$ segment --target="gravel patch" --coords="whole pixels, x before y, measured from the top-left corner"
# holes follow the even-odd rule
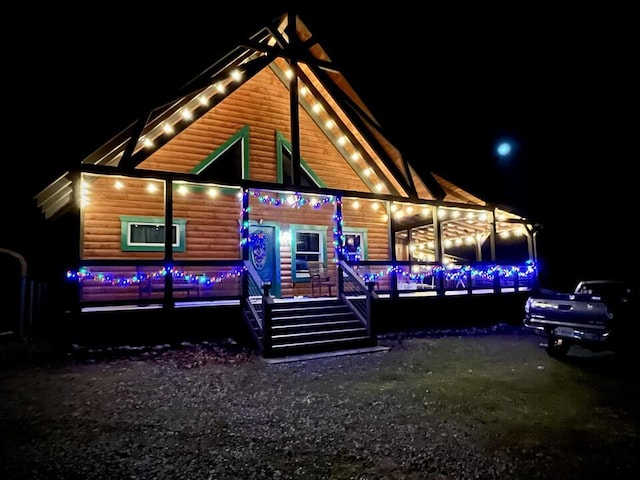
[[[435,479],[494,479],[603,478],[630,478],[640,464],[631,455],[589,459],[590,443],[603,434],[599,422],[575,436],[571,420],[582,421],[582,413],[564,411],[553,423],[569,424],[567,434],[517,418],[536,406],[536,390],[530,388],[532,379],[543,387],[551,375],[575,375],[577,367],[548,359],[538,344],[539,340],[517,328],[501,325],[484,329],[438,330],[383,335],[378,341],[387,351],[272,364],[230,340],[211,342],[91,350],[76,346],[62,355],[58,352],[4,353],[0,377],[0,436],[2,454],[1,479]],[[628,413],[638,406],[637,383],[628,399],[600,406],[596,414],[608,416],[617,432],[613,440],[629,447],[640,446],[637,414]],[[598,380],[601,371],[578,376],[577,383]],[[508,426],[500,415],[501,404],[509,403]],[[567,450],[579,436],[586,444]]]

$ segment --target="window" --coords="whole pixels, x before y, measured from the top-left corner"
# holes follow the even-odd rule
[[[129,240],[128,244],[134,246],[161,244],[164,244],[165,229],[164,225],[139,223],[131,223],[129,226]],[[175,224],[172,229],[172,241],[174,246],[177,246],[176,242],[177,236],[177,227]]]
[[[126,217],[124,216],[120,218],[121,222],[121,251],[163,251],[165,239],[165,227],[163,218],[151,217]],[[172,243],[174,252],[184,252],[186,247],[185,242],[185,235],[186,219],[174,219],[172,227]]]
[[[362,259],[361,235],[357,234],[345,234],[345,246],[344,251],[346,261],[357,261]]]
[[[355,262],[361,260],[365,260],[367,257],[367,233],[366,229],[353,229],[343,228],[343,235],[345,239],[344,252],[345,260],[348,262]]]
[[[204,160],[193,169],[191,173],[197,174],[204,179],[225,183],[234,184],[243,179],[248,177],[249,135],[249,128],[246,126],[239,130],[221,146],[213,152]]]
[[[293,168],[292,155],[286,148],[282,148],[282,172],[283,174],[282,183],[286,185],[293,185]],[[307,173],[303,167],[301,167],[300,178],[300,186],[316,186],[315,182],[311,178]]]
[[[309,275],[307,264],[308,261],[324,261],[326,257],[326,244],[325,240],[326,232],[326,227],[304,226],[299,226],[291,225],[292,257],[293,261],[292,270],[292,281],[308,281]]]
[[[293,185],[293,173],[292,148],[289,142],[284,138],[280,132],[277,132],[277,169],[278,181],[285,185]],[[301,157],[300,162],[300,185],[296,186],[303,186],[324,187],[326,186],[314,172],[308,164]]]

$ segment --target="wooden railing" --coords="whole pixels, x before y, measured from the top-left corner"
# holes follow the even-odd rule
[[[271,353],[272,315],[274,300],[270,293],[271,284],[262,280],[251,262],[245,260],[242,287],[243,293],[240,300],[242,306],[243,316],[252,335],[257,348],[262,353],[267,354]]]
[[[362,277],[348,264],[344,261],[340,261],[337,268],[338,280],[338,297],[342,299],[365,326],[369,335],[373,335],[373,330],[371,326],[371,318],[372,304],[378,297],[374,290],[375,281],[366,280]]]
[[[530,263],[519,265],[504,265],[492,263],[473,263],[457,265],[444,265],[436,262],[386,261],[360,261],[347,263],[350,267],[363,281],[372,284],[375,293],[394,298],[422,293],[438,296],[457,294],[505,293],[534,290],[538,287],[538,274],[536,266]]]
[[[242,295],[241,279],[244,266],[241,260],[176,261],[168,268],[159,260],[95,260],[97,261],[83,261],[76,272],[68,272],[68,277],[76,281],[78,308],[115,305],[154,305],[174,306],[176,302],[187,301],[239,300]]]
[[[265,297],[267,306],[274,301],[271,295],[264,295],[264,285],[250,263],[239,260],[178,261],[168,268],[157,260],[106,260],[83,262],[77,272],[69,272],[69,277],[77,281],[76,302],[79,308],[125,305],[144,305],[175,306],[179,301],[194,304],[198,302],[232,301],[247,302],[246,296],[259,298],[261,306]],[[538,288],[538,273],[534,265],[506,265],[483,263],[449,266],[433,263],[402,261],[368,261],[348,262],[340,261],[337,269],[339,296],[345,296],[354,310],[367,321],[367,305],[362,301],[369,291],[377,297],[399,298],[419,294],[438,296],[461,294],[504,293],[534,290]],[[244,306],[255,311],[256,318],[264,322],[265,314],[253,300]],[[250,282],[243,284],[244,272],[252,272],[245,276]],[[269,327],[263,322],[261,329]]]

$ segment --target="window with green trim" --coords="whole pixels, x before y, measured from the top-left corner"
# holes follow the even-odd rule
[[[287,185],[294,185],[293,180],[293,170],[292,149],[291,145],[280,132],[277,132],[277,170],[278,182]],[[300,162],[300,184],[295,186],[300,186],[327,187],[315,173],[307,163],[301,157]]]
[[[367,259],[367,230],[363,229],[343,228],[344,243],[344,252],[345,260],[349,262],[353,262]]]
[[[121,224],[121,251],[163,251],[165,243],[165,223],[163,218],[155,217],[131,217],[123,216],[120,218]],[[184,252],[186,247],[186,219],[174,219],[172,227],[172,239],[173,251],[178,252]]]
[[[326,227],[318,226],[301,226],[291,225],[291,232],[292,268],[292,280],[295,282],[309,280],[308,261],[325,261],[326,257]]]
[[[192,169],[191,173],[195,173],[204,179],[225,183],[233,184],[243,179],[248,178],[249,162],[249,126],[244,126],[205,159]]]
[[[282,183],[285,185],[293,185],[293,168],[292,155],[290,151],[283,147],[281,156],[282,160],[282,168],[283,176]],[[300,186],[317,186],[313,181],[304,168],[300,168]]]

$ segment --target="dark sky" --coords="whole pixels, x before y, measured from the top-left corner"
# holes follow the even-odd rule
[[[637,29],[631,27],[631,11],[608,9],[536,9],[519,3],[519,10],[485,10],[458,6],[416,9],[416,2],[397,1],[380,7],[347,8],[344,2],[329,1],[297,7],[302,18],[380,122],[387,137],[419,171],[434,171],[484,199],[513,207],[545,226],[540,238],[544,269],[570,285],[576,277],[626,274],[638,267],[632,223],[638,176],[635,172],[638,110]],[[181,2],[165,10],[154,3],[142,6],[97,2],[91,13],[54,6],[44,7],[35,18],[27,11],[14,14],[18,35],[4,40],[13,47],[7,57],[10,104],[17,115],[16,134],[4,139],[14,173],[27,180],[18,193],[5,189],[2,195],[11,201],[7,217],[15,216],[22,232],[29,232],[28,216],[21,213],[38,191],[132,122],[142,108],[180,87],[284,9],[274,4],[258,8],[245,4],[216,8]],[[498,159],[493,148],[502,137],[515,141],[515,151],[507,163]]]

